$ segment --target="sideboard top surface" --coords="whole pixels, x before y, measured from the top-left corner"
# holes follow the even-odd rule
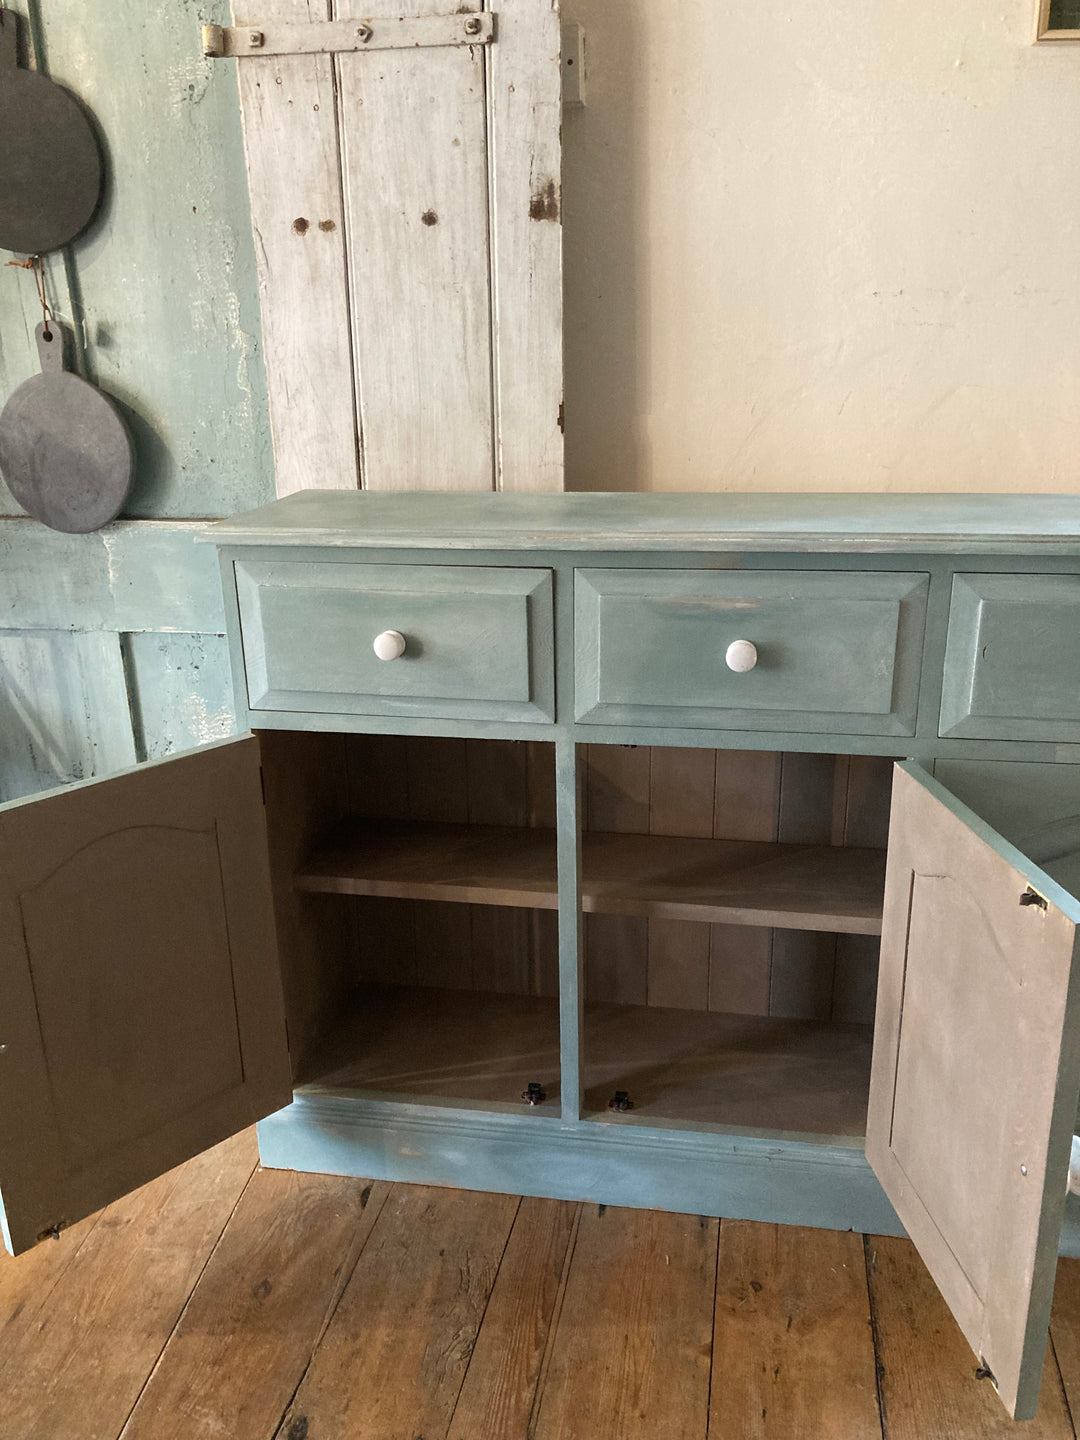
[[[306,490],[211,525],[204,538],[221,545],[313,546],[461,550],[634,551],[732,551],[1080,555],[1080,495],[987,494],[583,493],[526,494],[338,491]]]

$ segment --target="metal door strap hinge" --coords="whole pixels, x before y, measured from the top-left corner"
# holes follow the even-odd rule
[[[474,11],[459,14],[300,23],[259,23],[231,27],[209,24],[202,27],[203,54],[208,58],[221,58],[278,55],[357,52],[368,50],[458,46],[489,44],[496,38],[493,13]]]

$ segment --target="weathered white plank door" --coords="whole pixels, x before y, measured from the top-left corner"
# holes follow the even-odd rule
[[[496,22],[493,42],[318,54],[252,55],[236,59],[241,96],[279,495],[308,488],[559,490],[562,486],[561,72],[558,0],[486,0]],[[460,0],[235,0],[236,26],[457,14]]]
[[[1080,903],[916,766],[903,765],[895,772],[866,1155],[980,1363],[988,1369],[1008,1410],[1018,1419],[1034,1417],[1043,1365],[1080,1079],[1080,968],[1077,964]]]

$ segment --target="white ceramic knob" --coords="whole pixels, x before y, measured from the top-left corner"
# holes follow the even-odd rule
[[[397,659],[406,651],[406,638],[399,632],[395,630],[389,630],[378,634],[373,643],[373,648],[376,655],[380,660],[389,661]]]
[[[726,649],[725,660],[729,669],[738,673],[744,673],[751,670],[757,665],[758,653],[755,645],[749,641],[740,639],[732,642]]]

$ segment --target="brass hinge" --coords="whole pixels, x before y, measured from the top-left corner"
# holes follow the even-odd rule
[[[210,24],[202,26],[203,54],[208,58],[240,58],[256,56],[359,52],[369,50],[477,45],[492,43],[495,37],[494,15],[490,12],[474,11],[459,14],[300,23],[257,22],[250,25],[228,27]]]

